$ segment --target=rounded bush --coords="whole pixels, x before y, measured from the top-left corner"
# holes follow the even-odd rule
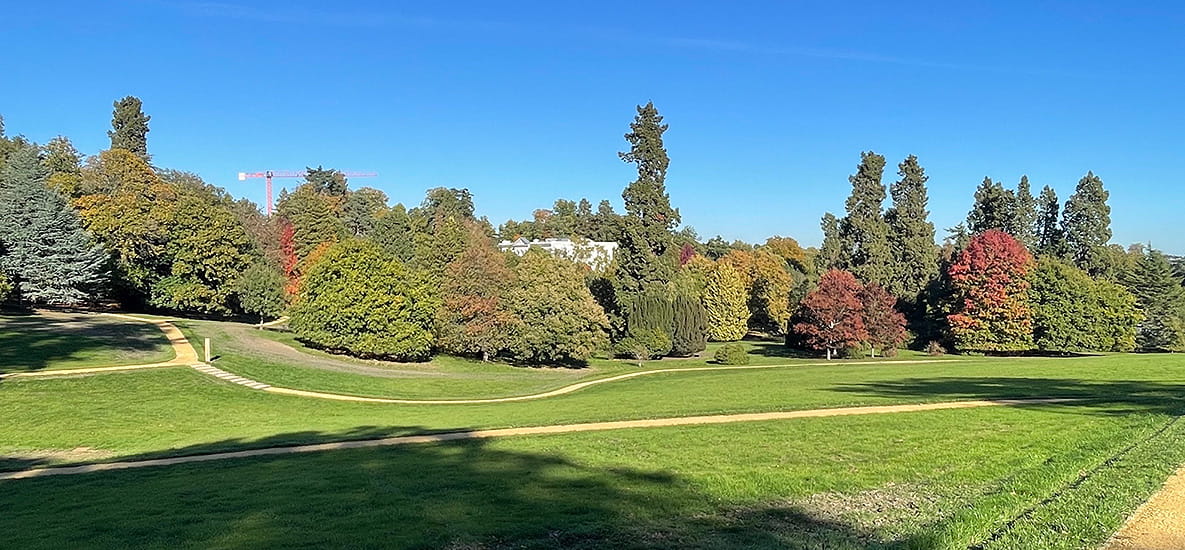
[[[743,365],[748,364],[749,360],[748,354],[743,344],[733,343],[722,345],[715,353],[714,358],[716,363],[726,365]]]

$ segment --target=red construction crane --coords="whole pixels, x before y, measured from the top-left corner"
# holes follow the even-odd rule
[[[279,170],[275,171],[269,170],[260,172],[239,172],[238,177],[239,181],[245,181],[250,178],[264,178],[266,182],[266,214],[271,215],[273,211],[273,191],[272,178],[304,178],[307,174],[307,170],[292,171],[286,170]],[[339,172],[344,176],[348,178],[369,177],[375,177],[379,175],[374,172]]]

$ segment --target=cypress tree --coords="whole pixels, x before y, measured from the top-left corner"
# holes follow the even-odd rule
[[[636,164],[638,177],[623,190],[625,211],[623,234],[617,256],[619,283],[625,291],[636,292],[655,284],[665,284],[673,275],[675,264],[667,253],[673,245],[671,230],[680,223],[679,211],[672,207],[664,185],[669,159],[663,143],[663,134],[668,128],[655,106],[651,102],[637,108],[637,114],[625,138],[631,145],[630,151],[618,153],[623,162]]]
[[[1047,255],[1062,256],[1064,247],[1064,236],[1059,224],[1060,218],[1060,203],[1055,191],[1050,186],[1045,186],[1042,190],[1038,199],[1038,212],[1034,228],[1036,236],[1036,249],[1040,254]]]
[[[1104,248],[1111,238],[1110,219],[1110,208],[1107,203],[1109,192],[1104,189],[1102,180],[1091,171],[1079,181],[1075,192],[1066,203],[1062,223],[1068,256],[1077,266],[1096,277],[1108,269]]]
[[[684,292],[680,292],[675,297],[673,304],[673,322],[671,355],[683,357],[693,355],[706,349],[707,333],[707,321],[705,308],[699,298]]]
[[[675,321],[672,301],[663,290],[652,289],[635,296],[628,309],[626,322],[627,336],[619,345],[621,351],[640,359],[647,359],[665,356],[673,351],[673,332]]]
[[[1014,236],[1029,249],[1033,250],[1037,244],[1036,228],[1038,215],[1037,204],[1037,199],[1033,196],[1027,175],[1021,177],[1015,192],[1015,209],[1008,232]]]
[[[914,301],[925,287],[938,273],[938,248],[935,242],[935,227],[929,220],[928,201],[926,183],[928,179],[916,156],[911,155],[899,164],[898,174],[902,178],[891,186],[893,205],[885,214],[889,229],[889,243],[892,250],[894,262],[893,276],[887,288],[894,296]]]
[[[848,177],[853,189],[846,203],[847,216],[839,221],[839,240],[841,251],[840,265],[851,272],[862,281],[887,286],[892,276],[892,256],[888,239],[889,227],[883,215],[883,203],[886,197],[886,190],[882,182],[885,160],[883,156],[870,151],[861,153],[862,158],[855,175]]]
[[[148,123],[151,117],[142,113],[142,102],[139,98],[132,96],[127,96],[113,103],[114,108],[112,122],[112,130],[108,131],[112,149],[124,149],[136,154],[146,161],[150,161],[151,157],[147,151],[147,134],[149,130]]]
[[[823,241],[818,253],[814,258],[817,271],[824,272],[837,267],[846,255],[841,240],[838,219],[832,213],[828,212],[823,215],[820,225],[824,236]]]
[[[0,242],[0,247],[6,252],[0,258],[0,268],[14,286],[19,301],[57,305],[76,305],[92,300],[106,279],[107,255],[83,229],[77,214],[60,195],[45,185],[45,174],[35,147],[26,146],[11,155],[0,177]]]
[[[1004,188],[1001,183],[992,181],[990,177],[985,177],[983,181],[974,194],[975,202],[967,218],[967,228],[973,235],[996,229],[1010,233],[1014,230],[1013,221],[1016,210],[1016,197],[1012,192]]]

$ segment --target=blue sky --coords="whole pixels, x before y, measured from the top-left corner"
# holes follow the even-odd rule
[[[818,222],[824,211],[840,211],[861,150],[882,152],[893,166],[908,154],[917,154],[930,175],[932,218],[941,229],[964,219],[975,187],[985,175],[1012,185],[1025,173],[1036,187],[1052,185],[1064,200],[1087,169],[1097,172],[1110,190],[1116,243],[1147,242],[1172,252],[1185,253],[1181,159],[1185,71],[1185,8],[1170,3],[1068,2],[728,2],[207,2],[159,1],[61,3],[50,10],[33,3],[7,4],[0,28],[7,54],[1,63],[0,109],[10,134],[22,133],[40,142],[64,133],[86,154],[106,148],[112,100],[127,94],[141,96],[151,120],[150,149],[158,165],[194,171],[210,182],[261,203],[262,183],[236,181],[237,171],[316,166],[378,171],[380,177],[352,182],[381,188],[395,201],[417,204],[430,186],[468,187],[491,222],[525,218],[560,197],[620,200],[620,191],[632,178],[632,169],[616,158],[636,105],[653,99],[670,125],[668,191],[685,220],[703,235],[758,241],[774,234],[794,236],[807,245],[821,241]]]

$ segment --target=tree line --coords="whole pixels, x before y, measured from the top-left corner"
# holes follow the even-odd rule
[[[1034,197],[1026,177],[1012,190],[987,177],[976,191],[971,212],[940,246],[929,218],[926,173],[914,155],[898,164],[898,181],[884,187],[885,157],[863,152],[842,217],[823,216],[823,245],[804,249],[791,237],[773,236],[757,246],[716,237],[703,241],[682,219],[665,188],[669,157],[662,138],[668,127],[653,104],[638,106],[619,159],[635,166],[637,177],[623,189],[623,213],[606,201],[560,199],[525,222],[510,220],[497,227],[478,215],[469,190],[436,187],[417,205],[391,204],[383,191],[352,187],[340,171],[317,165],[293,191],[282,191],[272,216],[187,172],[154,166],[148,150],[149,120],[139,99],[130,96],[114,103],[109,149],[85,158],[61,135],[42,145],[0,133],[0,298],[17,305],[104,305],[218,316],[290,317],[289,327],[307,344],[355,356],[420,361],[439,353],[531,364],[579,363],[597,354],[644,359],[698,355],[710,341],[737,341],[753,333],[784,337],[789,345],[817,350],[824,355],[892,354],[899,346],[979,352],[1177,350],[1185,346],[1185,299],[1181,262],[1142,246],[1125,249],[1110,244],[1110,211],[1101,179],[1089,172],[1063,207],[1050,186]],[[533,249],[521,257],[497,250],[496,239],[567,237],[619,243],[617,254],[609,265],[591,266]]]

